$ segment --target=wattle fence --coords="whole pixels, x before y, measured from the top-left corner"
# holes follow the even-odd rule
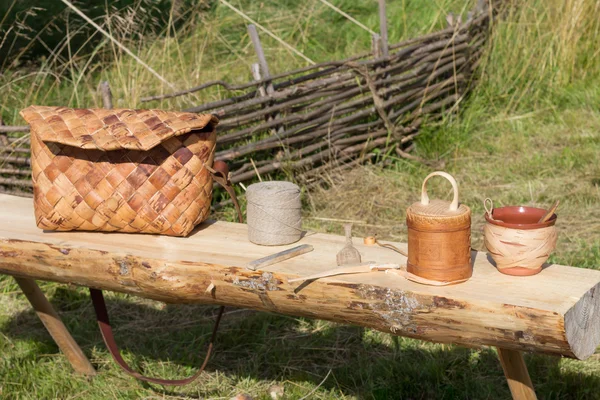
[[[233,183],[248,181],[271,174],[286,173],[308,186],[320,182],[325,174],[330,175],[366,162],[380,162],[394,158],[419,159],[411,154],[413,138],[419,134],[419,128],[425,120],[435,119],[457,110],[460,100],[466,95],[474,80],[474,73],[490,34],[490,21],[493,13],[487,1],[479,1],[464,22],[449,15],[446,29],[388,46],[382,35],[373,35],[373,52],[353,56],[345,60],[326,62],[270,76],[255,29],[251,25],[249,29],[260,63],[253,66],[254,81],[239,86],[216,80],[181,92],[141,99],[151,109],[153,101],[171,97],[182,96],[216,85],[235,92],[234,96],[214,102],[193,107],[185,111],[217,114],[220,119],[216,158],[229,163]],[[30,179],[28,127],[0,126],[0,192],[31,196],[32,184]]]

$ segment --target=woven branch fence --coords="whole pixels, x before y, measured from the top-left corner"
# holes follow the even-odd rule
[[[489,36],[492,12],[487,1],[480,1],[464,22],[449,15],[446,29],[388,46],[379,35],[373,35],[373,51],[338,61],[326,62],[270,76],[258,37],[253,26],[248,29],[261,63],[252,66],[254,81],[239,86],[220,81],[209,82],[194,88],[170,94],[143,98],[143,103],[189,94],[217,84],[237,94],[231,97],[190,108],[184,111],[216,114],[220,119],[216,158],[229,164],[234,183],[247,181],[273,173],[287,173],[308,186],[322,182],[323,178],[365,162],[386,162],[393,158],[419,159],[411,154],[412,142],[425,118],[434,119],[455,111],[471,85],[474,72]],[[31,196],[32,184],[30,179],[28,127],[0,126],[0,192]],[[105,89],[105,105],[110,102]]]

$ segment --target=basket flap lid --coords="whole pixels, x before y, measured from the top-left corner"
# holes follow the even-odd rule
[[[155,110],[121,109],[80,109],[64,107],[40,106],[30,106],[19,113],[30,124],[32,134],[38,135],[39,139],[45,142],[54,142],[84,149],[94,149],[105,151],[124,149],[145,151],[172,137],[185,134],[193,130],[212,129],[218,124],[218,118],[210,114],[197,114],[173,111]]]

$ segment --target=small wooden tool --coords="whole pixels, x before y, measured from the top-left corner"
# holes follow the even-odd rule
[[[344,226],[346,237],[346,245],[337,253],[336,257],[337,265],[339,266],[351,264],[357,264],[361,263],[361,256],[358,250],[353,246],[352,241],[352,224],[345,224]]]
[[[397,264],[392,264],[388,263],[384,264],[380,264],[373,262],[368,262],[364,263],[360,263],[352,265],[346,265],[336,268],[300,278],[289,279],[288,282],[291,283],[301,281],[311,280],[339,275],[354,274],[365,273],[375,271],[381,271],[398,269],[401,267]]]
[[[247,268],[251,270],[256,270],[260,268],[280,262],[294,257],[300,255],[313,251],[314,249],[312,245],[305,244],[298,246],[282,251],[253,261],[247,264]]]

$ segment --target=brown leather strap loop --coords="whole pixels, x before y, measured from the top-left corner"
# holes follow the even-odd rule
[[[204,370],[212,352],[218,329],[219,324],[224,311],[224,306],[220,307],[217,318],[215,322],[205,358],[201,367],[195,374],[187,378],[178,380],[170,380],[157,378],[147,377],[132,369],[122,357],[115,340],[109,320],[104,298],[101,290],[90,288],[90,293],[100,329],[103,339],[108,349],[116,363],[128,374],[140,380],[161,385],[174,386],[180,386],[189,384],[198,378]]]
[[[102,291],[97,289],[90,288],[90,293],[100,330],[104,341],[115,362],[128,374],[140,380],[161,385],[176,386],[181,386],[189,384],[198,378],[204,370],[212,352],[218,329],[219,324],[224,311],[224,306],[220,307],[218,315],[214,325],[212,335],[210,340],[205,358],[201,367],[195,374],[187,378],[178,380],[170,380],[157,378],[147,377],[132,369],[121,356],[119,349],[114,337]],[[239,222],[243,224],[243,219],[240,207],[233,187],[228,176],[229,174],[227,165],[224,162],[216,161],[213,168],[206,166],[212,176],[213,180],[221,185],[228,193],[231,197],[237,212]]]
[[[243,223],[243,218],[241,210],[236,196],[235,191],[229,179],[229,171],[226,163],[219,161],[215,161],[213,168],[207,167],[212,176],[213,180],[221,185],[225,189],[232,199],[235,208],[238,216],[239,223]]]

